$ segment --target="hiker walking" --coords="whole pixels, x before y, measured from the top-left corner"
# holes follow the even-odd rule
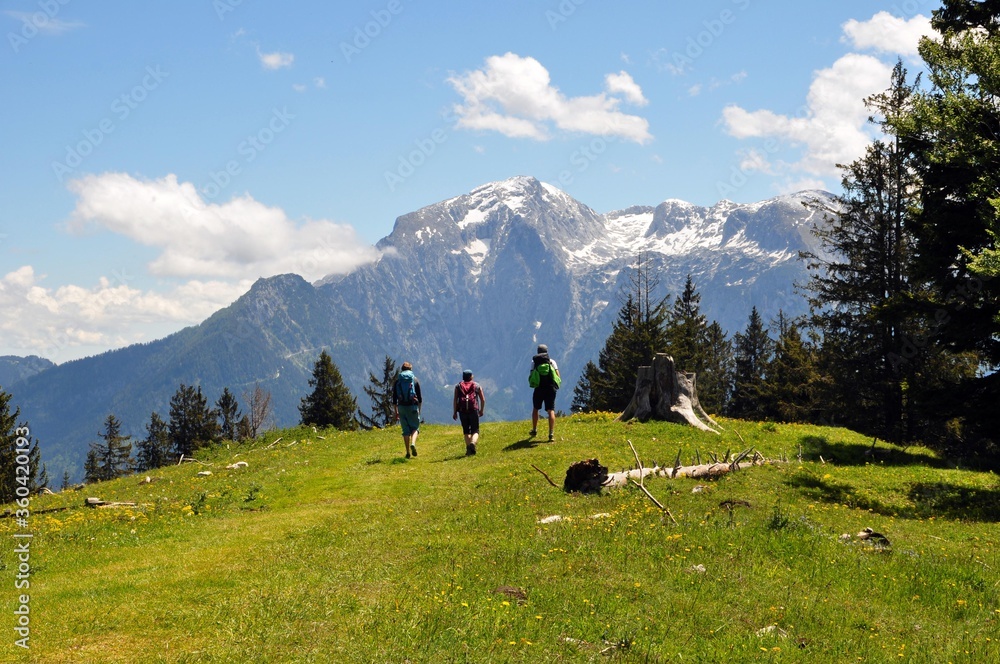
[[[417,457],[416,443],[418,434],[420,419],[420,409],[422,402],[420,384],[413,374],[411,362],[404,362],[401,366],[401,371],[394,383],[392,401],[395,413],[395,419],[401,424],[403,441],[406,452],[406,458]]]
[[[471,370],[463,370],[462,381],[455,386],[453,401],[453,420],[460,418],[466,445],[466,456],[475,455],[477,443],[479,438],[479,420],[483,416],[485,405],[485,397],[481,386],[473,380],[473,374]]]
[[[537,348],[537,354],[532,357],[532,367],[529,376],[529,386],[534,388],[532,399],[533,408],[532,413],[532,429],[530,433],[531,438],[536,435],[540,409],[544,406],[548,416],[549,433],[548,438],[549,442],[554,441],[555,411],[555,401],[556,393],[562,382],[556,362],[549,357],[547,345],[541,344]]]

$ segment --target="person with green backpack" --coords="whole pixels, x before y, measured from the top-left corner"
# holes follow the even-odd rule
[[[532,400],[532,429],[530,433],[530,437],[537,435],[537,428],[539,416],[539,411],[543,406],[547,412],[549,429],[548,442],[554,441],[555,412],[555,399],[557,391],[561,384],[561,378],[556,362],[549,357],[547,347],[544,343],[537,346],[537,354],[532,357],[532,369],[529,374],[529,387],[534,388]]]

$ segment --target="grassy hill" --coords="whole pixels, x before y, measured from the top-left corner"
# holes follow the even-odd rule
[[[252,446],[225,445],[199,455],[200,462],[158,470],[148,485],[133,477],[33,500],[27,529],[2,519],[4,622],[0,660],[32,662],[884,662],[1000,662],[1000,484],[994,474],[949,468],[925,450],[878,448],[867,457],[870,441],[843,429],[723,421],[728,431],[721,437],[670,424],[623,424],[589,415],[559,420],[555,444],[526,440],[526,423],[485,423],[478,456],[467,458],[458,426],[424,426],[417,459],[405,460],[399,430],[351,433],[297,429],[274,432]],[[733,429],[770,459],[786,455],[790,462],[756,467],[714,481],[650,478],[646,486],[672,513],[677,525],[634,486],[596,495],[567,494],[552,487],[530,466],[537,465],[560,484],[570,462],[595,457],[614,471],[634,464],[629,439],[643,460],[671,464],[680,448],[683,462],[743,447]],[[30,533],[30,590],[15,590],[18,533]],[[13,645],[20,594],[30,595],[30,650]],[[841,537],[867,527],[889,536],[891,549]],[[138,503],[134,508],[83,508],[85,496]],[[248,467],[229,471],[224,466],[241,459]],[[719,503],[745,500],[730,511]]]

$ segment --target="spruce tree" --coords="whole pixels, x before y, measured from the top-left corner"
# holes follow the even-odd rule
[[[397,372],[395,362],[386,354],[383,365],[381,379],[369,370],[369,384],[363,388],[365,393],[371,399],[371,408],[370,413],[364,413],[359,408],[357,416],[360,425],[366,429],[391,427],[395,422],[394,411],[392,400],[392,391]]]
[[[171,461],[170,457],[171,449],[169,429],[168,424],[155,412],[151,412],[150,420],[146,426],[147,436],[137,443],[137,470],[142,471],[149,471],[166,465]]]
[[[97,435],[102,440],[91,443],[90,450],[93,454],[91,476],[88,481],[98,480],[103,481],[115,479],[131,472],[134,463],[131,454],[132,449],[131,436],[121,434],[121,421],[110,413],[104,423],[104,430]]]
[[[241,415],[238,402],[235,397],[230,391],[228,387],[224,387],[223,391],[216,404],[216,412],[220,420],[220,435],[223,440],[235,441],[239,440],[237,428],[242,415]]]
[[[626,408],[634,392],[638,366],[649,366],[655,354],[666,350],[667,346],[664,325],[667,315],[667,298],[657,300],[653,294],[658,284],[647,256],[640,254],[629,278],[629,289],[623,296],[624,300],[611,332],[599,354],[597,366],[590,362],[574,390],[573,410],[579,411],[597,411],[620,412]]]
[[[691,275],[686,278],[684,289],[680,297],[676,298],[667,321],[666,337],[670,354],[673,358],[677,369],[681,371],[701,373],[704,369],[706,358],[708,322],[700,309],[700,295],[695,288]]]
[[[98,460],[98,453],[92,446],[87,452],[84,465],[84,482],[88,484],[101,481],[102,476]]]
[[[732,398],[729,404],[728,414],[735,418],[758,421],[765,419],[764,387],[765,379],[765,368],[770,360],[774,343],[768,335],[758,311],[754,305],[750,314],[747,326],[743,333],[737,333],[734,338],[734,370]]]
[[[700,402],[705,410],[710,413],[721,413],[727,410],[732,391],[733,371],[733,347],[722,327],[718,322],[713,321],[706,330],[702,369],[697,378],[697,394]]]
[[[1000,373],[1000,279],[983,278],[1000,226],[996,192],[1000,190],[1000,153],[997,149],[997,129],[1000,125],[1000,67],[996,55],[1000,50],[999,8],[996,1],[944,0],[941,8],[933,12],[932,25],[942,38],[922,41],[921,50],[931,86],[920,91],[908,112],[890,122],[905,149],[911,154],[920,183],[920,204],[909,223],[914,239],[913,274],[927,289],[913,297],[912,312],[925,316],[928,346],[972,359],[976,369],[943,381],[939,389],[928,389],[922,411],[936,414],[939,428],[962,453],[1000,456]],[[907,362],[910,354],[904,346],[902,357]]]
[[[786,318],[780,310],[777,322],[778,334],[772,359],[765,365],[766,379],[764,385],[764,414],[766,418],[784,422],[813,422],[818,419],[820,378],[818,373],[816,356],[811,346],[804,341],[797,323]]]
[[[0,503],[8,503],[40,489],[39,478],[41,459],[37,440],[32,437],[27,421],[19,421],[20,413],[19,407],[10,412],[11,395],[0,388],[0,474]]]
[[[811,274],[807,286],[811,310],[810,324],[821,334],[825,371],[829,377],[828,401],[837,404],[841,423],[893,442],[907,442],[924,429],[909,417],[915,413],[912,388],[921,382],[917,377],[933,364],[931,350],[913,341],[922,337],[926,325],[911,304],[927,291],[915,270],[916,249],[912,230],[920,203],[916,162],[895,133],[913,110],[916,84],[908,84],[902,63],[896,63],[889,90],[865,100],[874,114],[873,119],[889,136],[873,142],[862,157],[843,168],[842,191],[831,214],[831,224],[814,230],[823,248],[822,255],[805,254]]]
[[[590,412],[594,410],[593,405],[593,382],[599,379],[599,369],[592,361],[588,361],[577,384],[574,388],[573,396],[573,400],[571,404],[571,412],[577,413],[582,412]]]
[[[312,377],[308,382],[313,391],[301,400],[299,408],[302,424],[323,428],[332,427],[343,430],[350,430],[356,428],[357,422],[354,415],[357,409],[356,400],[345,385],[339,370],[328,353],[324,349],[314,366]]]
[[[200,448],[217,440],[219,433],[216,414],[208,407],[206,398],[199,387],[189,386],[181,384],[170,401],[170,416],[168,428],[171,444],[174,454],[188,456]]]

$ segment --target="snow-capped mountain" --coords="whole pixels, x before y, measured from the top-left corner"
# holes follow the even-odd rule
[[[703,311],[732,333],[743,329],[754,304],[766,318],[782,309],[791,316],[804,312],[805,304],[793,287],[806,276],[798,251],[815,249],[810,229],[821,215],[805,202],[829,203],[829,193],[805,192],[747,205],[723,201],[708,209],[672,199],[653,207],[638,206],[601,215],[553,186],[527,176],[484,185],[470,192],[399,217],[392,233],[380,242],[381,260],[319,289],[343,310],[356,312],[355,325],[393,356],[410,358],[436,386],[453,384],[463,367],[471,368],[497,398],[493,403],[506,418],[523,415],[522,372],[537,343],[544,342],[561,362],[568,385],[574,385],[585,362],[595,358],[620,307],[631,264],[643,253],[657,271],[660,295],[677,294],[690,273],[702,296]]]
[[[279,426],[297,422],[299,399],[307,393],[311,368],[322,347],[328,349],[364,410],[369,406],[361,389],[386,356],[412,362],[427,398],[425,419],[450,422],[450,389],[467,367],[486,388],[488,419],[519,419],[529,415],[528,364],[538,342],[547,344],[560,365],[565,385],[556,407],[568,411],[574,386],[587,360],[595,360],[619,310],[629,279],[629,267],[643,253],[659,280],[657,296],[679,294],[689,273],[701,295],[702,311],[732,334],[745,328],[752,305],[768,320],[781,309],[792,316],[805,312],[806,302],[793,288],[807,276],[798,251],[816,249],[810,230],[823,216],[807,202],[829,205],[829,193],[803,192],[753,204],[719,203],[707,209],[676,200],[601,214],[550,185],[529,177],[514,177],[398,217],[392,233],[379,242],[380,259],[349,274],[311,284],[292,274],[259,280],[248,293],[201,324],[161,340],[54,367],[15,384],[13,392],[34,429],[46,432],[42,456],[63,458],[63,463],[50,463],[50,476],[81,462],[88,441],[79,432],[96,432],[109,412],[123,420],[125,431],[140,437],[153,409],[167,417],[169,400],[180,383],[199,385],[212,402],[226,386],[238,395],[256,380],[272,392]],[[101,390],[89,389],[94,376],[101,376]]]

